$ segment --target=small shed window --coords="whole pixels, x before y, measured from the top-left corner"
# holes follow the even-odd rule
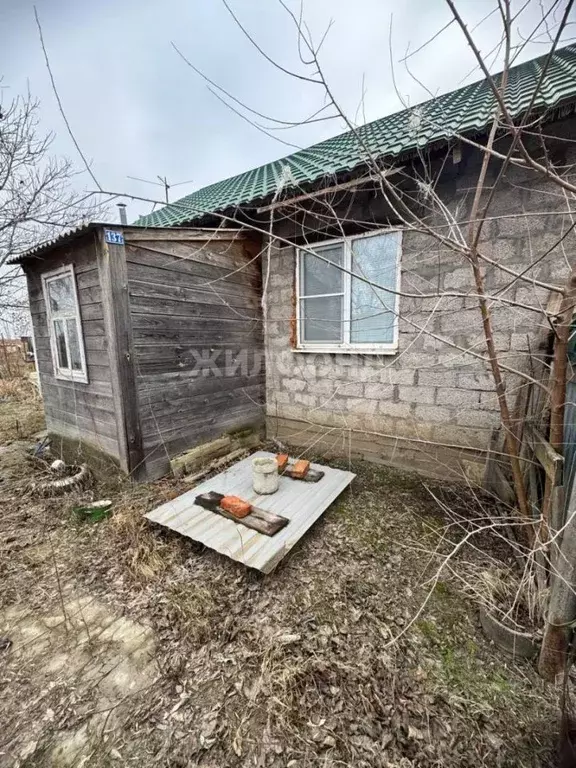
[[[328,352],[357,352],[383,354],[392,354],[398,350],[398,295],[400,268],[401,233],[395,229],[363,236],[346,238],[313,246],[305,250],[299,249],[297,260],[298,312],[298,349],[305,351]]]
[[[73,266],[70,265],[45,274],[42,277],[54,371],[56,378],[88,383],[84,344],[77,292]]]

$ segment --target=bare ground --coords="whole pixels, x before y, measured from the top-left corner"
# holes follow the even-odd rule
[[[427,587],[439,561],[430,555],[440,542],[445,522],[425,483],[416,477],[361,463],[352,465],[359,477],[271,575],[264,577],[142,519],[142,512],[188,488],[173,479],[133,488],[118,480],[58,499],[40,499],[29,485],[38,471],[25,457],[24,444],[13,442],[0,452],[0,634],[13,643],[0,652],[0,766],[189,766],[368,767],[407,768],[418,766],[548,766],[553,752],[558,718],[557,693],[543,684],[529,662],[514,663],[488,643],[479,629],[476,607],[460,584],[495,556],[506,562],[507,551],[487,538],[478,549],[463,548],[449,571]],[[18,435],[5,426],[14,423],[13,401],[0,402],[0,432],[5,440],[28,436],[42,420],[37,402],[18,403]],[[78,523],[71,509],[83,500],[106,497],[114,499],[113,517],[96,524]],[[470,512],[478,502],[464,490],[435,483],[433,490],[447,505]]]

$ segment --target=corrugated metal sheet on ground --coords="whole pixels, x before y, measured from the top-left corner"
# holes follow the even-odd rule
[[[293,547],[310,527],[351,482],[356,475],[350,472],[314,464],[312,468],[325,471],[325,476],[318,483],[308,483],[281,477],[279,489],[275,494],[264,496],[256,495],[252,487],[252,457],[273,457],[272,453],[259,451],[183,494],[146,514],[146,518],[169,528],[252,568],[268,574]],[[283,530],[271,537],[264,535],[194,504],[197,495],[211,491],[238,496],[253,505],[288,518],[290,522]]]

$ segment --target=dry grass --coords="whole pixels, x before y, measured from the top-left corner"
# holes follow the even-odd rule
[[[12,440],[22,440],[31,438],[33,434],[41,430],[44,426],[44,416],[41,401],[35,386],[28,378],[20,377],[16,378],[0,378],[0,444],[4,444]]]
[[[30,391],[33,386],[29,380],[20,378],[9,378],[11,379],[0,378],[0,399],[21,400],[26,400],[30,398]]]
[[[533,627],[541,627],[544,614],[547,595],[542,590],[538,589],[534,579],[522,573],[522,579],[515,568],[497,568],[493,567],[475,574],[475,585],[477,596],[481,597],[485,605],[498,615],[499,619],[513,628],[522,631],[529,630]]]
[[[129,574],[137,581],[147,581],[157,578],[172,565],[178,556],[177,549],[153,534],[148,523],[142,516],[142,499],[139,504],[127,499],[116,504],[113,517],[110,526],[110,543],[112,548],[121,553]]]
[[[178,766],[306,768],[468,768],[472,766],[546,766],[553,745],[556,704],[553,691],[543,689],[533,668],[527,662],[516,665],[493,649],[479,632],[474,603],[462,592],[457,572],[469,579],[470,569],[486,570],[494,554],[467,550],[434,589],[425,609],[413,626],[410,621],[427,594],[425,583],[436,563],[423,553],[434,549],[442,533],[442,520],[427,490],[417,478],[358,463],[358,479],[267,578],[143,519],[141,514],[186,488],[173,480],[116,491],[112,518],[95,525],[77,523],[69,510],[79,499],[35,500],[33,506],[15,489],[3,488],[3,509],[11,512],[0,520],[0,537],[12,536],[10,557],[0,575],[9,602],[22,601],[31,608],[58,602],[58,583],[64,583],[107,604],[116,611],[155,630],[159,679],[123,722],[90,747],[89,764],[95,768],[110,768],[112,749],[125,763],[174,768]],[[69,722],[70,694],[55,686],[45,702],[59,723]],[[29,726],[23,721],[0,736],[0,746],[16,755]],[[19,689],[10,685],[18,673],[6,664],[0,718],[12,708]],[[470,510],[475,501],[450,487],[434,488],[447,504]],[[53,735],[48,721],[30,765],[39,765]],[[31,685],[28,695],[41,695],[43,687]],[[99,487],[85,493],[98,498]]]

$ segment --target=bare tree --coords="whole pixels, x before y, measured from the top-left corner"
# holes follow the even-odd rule
[[[20,329],[25,325],[26,303],[22,282],[17,268],[9,266],[9,261],[38,244],[58,235],[64,230],[101,215],[104,208],[87,192],[77,191],[76,186],[79,176],[68,159],[51,156],[52,134],[44,134],[39,127],[40,103],[28,94],[0,104],[0,307],[5,323],[8,319],[12,327]]]

